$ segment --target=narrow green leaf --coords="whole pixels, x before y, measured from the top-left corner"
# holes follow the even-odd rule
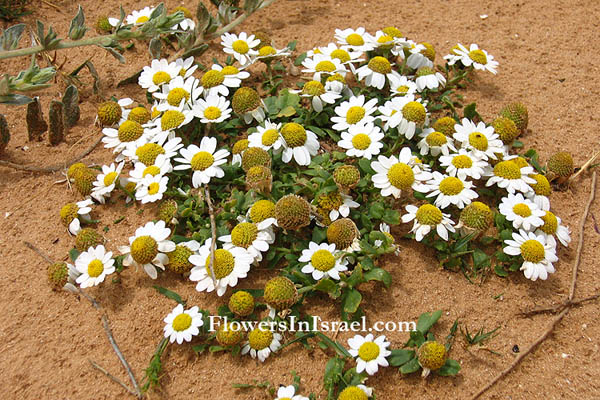
[[[182,299],[180,295],[170,290],[160,286],[154,285],[153,286],[154,290],[155,289],[161,294],[168,298],[173,300],[182,305],[185,306],[186,302]]]
[[[442,310],[440,310],[430,313],[423,313],[419,318],[417,324],[417,331],[421,332],[423,335],[438,321],[442,314]]]
[[[395,349],[391,350],[391,354],[387,357],[387,359],[390,365],[394,367],[399,367],[405,364],[415,357],[415,351],[406,349]]]
[[[392,280],[391,274],[387,271],[381,268],[374,268],[364,273],[364,278],[366,281],[370,281],[374,280],[382,282],[386,288],[390,287]]]

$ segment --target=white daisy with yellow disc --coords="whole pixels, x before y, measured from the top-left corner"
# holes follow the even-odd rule
[[[286,387],[284,386],[280,386],[277,392],[277,398],[274,400],[309,400],[309,398],[304,396],[294,394],[296,393],[296,388],[292,385],[290,385]]]
[[[170,135],[162,133],[157,134],[148,142],[136,148],[128,148],[122,152],[129,160],[142,163],[147,166],[156,165],[158,157],[162,155],[165,159],[169,160],[175,156],[179,149],[183,147],[182,140],[180,137],[169,138]]]
[[[228,286],[235,287],[240,279],[246,277],[254,260],[253,256],[243,248],[235,247],[228,250],[215,248],[214,257],[214,266],[210,267],[211,259],[211,250],[212,238],[209,238],[200,248],[197,255],[193,255],[189,257],[189,261],[196,266],[190,270],[190,280],[196,282],[196,290],[200,292],[206,291],[211,292],[216,290],[218,296],[222,296],[226,291]],[[212,275],[213,270],[216,282],[213,282]]]
[[[331,121],[333,124],[332,129],[339,131],[347,131],[351,126],[362,125],[372,122],[376,119],[372,114],[377,111],[377,99],[375,98],[366,101],[364,94],[358,96],[352,96],[334,109],[336,116],[331,117]]]
[[[399,246],[395,244],[395,239],[391,233],[390,226],[382,221],[379,226],[379,231],[389,238],[393,248],[394,248],[394,253],[396,256],[400,254],[400,248]],[[374,242],[375,247],[378,247],[382,246],[383,242],[382,240],[376,239]]]
[[[413,95],[417,92],[417,86],[415,82],[409,78],[402,75],[397,82],[393,82],[390,87],[390,94],[392,97],[397,96],[401,96],[399,97]]]
[[[201,88],[204,92],[205,96],[215,95],[228,96],[230,93],[230,88],[235,88],[240,87],[242,80],[247,78],[251,75],[246,71],[240,71],[236,66],[228,66],[222,67],[217,64],[213,64],[210,70],[205,72],[200,79]]]
[[[134,152],[136,149],[150,140],[151,131],[135,121],[130,120],[122,121],[117,129],[111,128],[103,128],[101,132],[105,135],[102,139],[105,148],[113,148],[113,153],[117,154],[116,161],[120,161],[125,159],[125,150],[129,153]]]
[[[547,242],[552,245],[556,246],[556,241],[555,236],[563,246],[567,247],[571,241],[570,230],[567,226],[562,225],[562,219],[547,209],[544,209],[545,215],[541,217],[544,223],[535,231],[536,235],[545,235]]]
[[[373,334],[369,334],[364,337],[360,335],[356,335],[352,338],[348,339],[348,344],[350,348],[348,351],[352,356],[356,358],[356,372],[360,374],[365,370],[369,375],[373,375],[378,372],[379,366],[386,367],[389,365],[386,357],[390,355],[392,351],[388,350],[390,342],[386,341],[386,338],[383,334],[375,339]]]
[[[316,135],[311,131],[307,130],[300,124],[292,122],[288,122],[282,126],[280,133],[283,140],[283,146],[282,161],[285,163],[289,163],[293,158],[299,166],[308,166],[311,161],[311,157],[316,155],[320,147],[320,145]]]
[[[501,161],[494,166],[491,176],[487,181],[485,186],[488,187],[494,185],[507,190],[510,193],[521,192],[526,194],[533,191],[531,184],[535,184],[537,181],[529,176],[534,172],[533,168],[528,166],[524,167],[521,167],[516,163],[511,160],[506,161]]]
[[[182,76],[183,78],[187,78],[193,74],[199,66],[196,64],[193,56],[192,56],[185,59],[179,58],[175,60],[175,64],[181,68],[178,76]]]
[[[116,165],[113,162],[110,166],[104,165],[102,167],[102,173],[97,176],[96,181],[93,182],[93,186],[91,194],[91,198],[104,205],[106,197],[110,197],[111,193],[115,188],[124,165],[124,161]]]
[[[486,173],[489,167],[489,164],[477,157],[471,152],[461,147],[457,152],[448,155],[444,155],[439,158],[440,166],[445,167],[446,173],[450,176],[455,176],[464,180],[468,177],[476,180],[482,178]]]
[[[94,203],[90,198],[82,201],[74,203],[69,203],[62,207],[60,211],[60,217],[62,222],[68,229],[71,234],[75,235],[81,230],[81,222],[87,222],[91,221],[90,213],[92,209],[91,207]]]
[[[367,32],[364,27],[360,27],[356,29],[349,28],[344,30],[336,29],[335,32],[334,37],[343,49],[349,50],[362,53],[373,50],[375,48],[372,35]]]
[[[401,37],[395,37],[386,33],[382,31],[377,31],[374,36],[370,37],[371,44],[375,50],[385,51],[389,51],[398,47],[406,45],[406,40]]]
[[[153,59],[150,66],[145,66],[138,80],[138,83],[142,88],[147,90],[152,93],[160,89],[163,85],[168,83],[177,76],[178,76],[183,66],[173,62],[169,63],[167,59]]]
[[[492,126],[486,126],[483,122],[475,123],[466,118],[462,118],[461,124],[455,124],[454,128],[455,132],[453,136],[455,140],[461,143],[462,147],[473,152],[478,157],[484,160],[493,159],[497,159],[496,154],[504,154],[504,147],[502,142]]]
[[[345,76],[347,69],[339,59],[322,54],[316,54],[311,58],[306,58],[302,63],[303,68],[302,72],[312,74],[312,79],[318,81],[333,75],[338,74]]]
[[[191,341],[193,337],[198,335],[200,331],[199,328],[204,325],[202,312],[199,312],[199,307],[195,306],[185,311],[182,304],[178,304],[164,319],[165,324],[164,328],[164,337],[169,339],[170,343],[177,341],[178,344]]]
[[[468,49],[466,47],[459,43],[455,49],[453,49],[453,54],[443,57],[448,60],[448,64],[452,65],[459,61],[466,67],[472,66],[478,70],[486,70],[496,75],[499,63],[495,61],[493,56],[489,54],[486,50],[480,49],[477,44],[471,44]]]
[[[347,266],[348,262],[341,252],[337,251],[335,244],[320,243],[320,245],[311,241],[308,249],[303,249],[298,261],[307,264],[302,267],[301,271],[307,274],[311,274],[314,280],[319,280],[326,276],[336,280],[340,280],[340,273],[348,270]]]
[[[80,285],[81,288],[85,288],[95,286],[103,282],[106,276],[112,274],[115,270],[114,263],[115,261],[112,257],[112,252],[107,252],[103,245],[99,245],[95,247],[91,247],[86,251],[82,252],[77,258],[75,262],[75,267],[80,274],[76,279],[76,283]]]
[[[340,393],[337,400],[366,400],[370,399],[373,394],[373,389],[361,384],[362,385],[349,385],[344,388]]]
[[[141,25],[150,20],[151,15],[155,8],[147,6],[140,10],[135,10],[129,15],[125,19],[126,23],[136,25],[136,26]]]
[[[198,88],[199,82],[195,77],[191,76],[185,79],[181,76],[177,76],[166,84],[161,87],[161,89],[153,93],[153,97],[159,99],[160,103],[157,108],[158,111],[165,111],[171,107],[179,107],[182,103],[189,108],[197,102],[202,93],[201,89]]]
[[[321,112],[323,109],[323,103],[330,104],[334,104],[341,96],[341,90],[344,86],[332,85],[324,85],[319,81],[313,80],[305,83],[301,90],[291,90],[288,92],[300,94],[300,96],[311,100],[312,108],[317,112]]]
[[[254,35],[249,35],[245,32],[242,32],[238,35],[226,32],[221,37],[221,44],[224,48],[223,51],[228,54],[231,54],[241,65],[245,66],[251,63],[253,57],[257,56],[258,52],[256,48],[260,43],[260,39],[256,39]]]
[[[471,203],[472,200],[478,197],[478,193],[473,190],[474,186],[472,182],[456,177],[445,175],[435,171],[432,175],[432,179],[426,183],[429,187],[427,197],[435,197],[434,204],[439,208],[444,209],[452,204],[456,206],[460,209]]]
[[[435,157],[442,154],[447,157],[451,151],[456,152],[452,139],[448,137],[444,134],[432,128],[427,128],[418,136],[422,139],[417,144],[417,146],[420,150],[420,155],[425,155],[430,154]]]
[[[287,47],[281,49],[277,49],[269,45],[266,45],[258,48],[258,55],[253,58],[252,62],[261,61],[268,63],[272,62],[276,58],[288,57],[291,53],[290,49]]]
[[[337,59],[344,65],[349,65],[351,69],[354,63],[365,61],[361,57],[363,52],[354,51],[350,49],[343,49],[339,47],[334,43],[330,43],[326,46],[322,47],[318,47],[319,54],[324,54],[322,55],[328,56],[333,59]],[[313,55],[308,55],[311,57]]]
[[[526,231],[532,231],[543,225],[544,221],[541,219],[545,215],[545,211],[540,209],[535,203],[530,200],[524,198],[522,193],[511,194],[509,193],[507,197],[503,197],[498,207],[500,213],[505,216],[507,220],[512,222],[515,229],[522,229]]]
[[[230,235],[225,235],[218,238],[219,241],[223,242],[223,249],[228,250],[237,247],[245,248],[254,258],[254,262],[258,262],[262,261],[262,253],[269,251],[269,245],[273,243],[275,239],[273,231],[271,228],[271,221],[265,221],[257,223],[244,221],[237,224],[232,230]]]
[[[433,68],[434,66],[433,62],[428,56],[428,50],[427,46],[423,43],[417,43],[411,40],[407,40],[404,47],[409,49],[409,55],[406,61],[406,65],[410,68],[414,70],[424,67]],[[397,51],[398,54],[394,54],[404,58],[404,51]]]
[[[546,280],[548,275],[556,271],[552,263],[558,261],[555,246],[547,241],[545,235],[537,235],[532,232],[527,232],[521,229],[518,233],[512,233],[512,240],[504,240],[506,245],[503,249],[504,253],[514,256],[521,256],[524,260],[520,270],[524,271],[525,277],[534,281],[538,279]]]
[[[415,241],[420,241],[434,229],[441,238],[447,241],[448,239],[448,232],[455,232],[454,223],[450,218],[449,214],[442,213],[440,209],[434,205],[430,204],[424,204],[419,207],[412,205],[407,205],[406,208],[407,214],[402,216],[402,222],[406,223],[414,221],[413,227],[410,232],[415,232]]]
[[[140,186],[143,179],[149,177],[164,176],[169,173],[173,170],[169,159],[165,155],[161,154],[155,160],[154,164],[147,166],[141,162],[135,162],[134,169],[129,172],[130,176],[129,181],[136,183],[136,189]]]
[[[384,130],[391,128],[397,128],[400,134],[404,135],[409,141],[414,135],[417,128],[422,128],[429,123],[429,116],[426,105],[422,99],[416,99],[413,94],[400,97],[394,97],[378,108],[381,115],[378,118],[384,122]]]
[[[249,353],[252,358],[258,358],[262,363],[268,358],[271,353],[277,351],[281,346],[282,335],[260,326],[260,325],[248,333],[248,339],[244,344],[241,351],[242,355]]]
[[[379,154],[384,144],[380,141],[384,138],[384,134],[379,127],[374,125],[371,121],[363,125],[353,125],[349,127],[348,131],[342,132],[341,139],[338,143],[339,146],[347,150],[346,154],[351,157],[358,157],[365,158],[370,160],[373,156]]]
[[[433,90],[444,87],[446,83],[446,79],[440,72],[436,72],[435,69],[425,66],[421,66],[423,67],[418,68],[415,74],[416,77],[415,82],[417,86],[418,92],[422,92],[426,89]]]
[[[154,202],[162,199],[165,192],[166,192],[169,179],[167,176],[157,175],[156,176],[148,175],[143,178],[139,183],[136,188],[136,200],[139,200],[143,204]]]
[[[279,153],[282,149],[283,145],[283,139],[280,134],[282,124],[271,122],[269,119],[265,120],[263,125],[257,126],[256,131],[248,136],[249,147],[259,147],[267,151],[272,149],[275,154]]]
[[[199,99],[193,107],[193,111],[195,115],[200,121],[202,123],[218,123],[227,120],[231,115],[232,111],[230,107],[230,102],[224,97],[214,94],[215,95],[210,95],[205,99]]]
[[[217,139],[210,137],[203,137],[199,147],[194,144],[189,145],[187,148],[181,148],[180,153],[181,157],[174,160],[182,164],[174,166],[174,170],[185,170],[190,169],[193,171],[192,178],[193,188],[197,188],[204,184],[208,184],[212,178],[223,178],[224,172],[219,166],[226,163],[229,151],[222,149],[216,151]]]
[[[398,83],[401,75],[391,67],[394,65],[386,58],[381,56],[372,57],[367,64],[358,68],[356,71],[356,75],[360,81],[364,80],[366,86],[374,87],[381,90],[389,82],[390,87]]]
[[[167,228],[165,222],[161,220],[157,222],[148,222],[143,226],[136,229],[134,236],[129,237],[129,246],[119,246],[119,251],[126,256],[123,262],[123,266],[129,266],[142,267],[147,274],[153,279],[156,279],[158,275],[156,267],[165,270],[165,265],[169,263],[169,259],[166,253],[174,251],[176,247],[174,242],[167,240],[171,234],[171,229]]]
[[[189,106],[182,102],[179,106],[172,106],[167,103],[161,103],[158,107],[162,113],[153,122],[155,134],[162,132],[169,131],[179,128],[189,123],[194,119],[195,115],[194,111]]]
[[[431,173],[422,170],[421,166],[415,162],[409,147],[405,147],[401,149],[398,159],[396,156],[386,157],[382,155],[378,156],[378,160],[371,163],[371,167],[376,173],[371,178],[375,187],[381,189],[381,195],[385,197],[391,195],[395,198],[399,198],[402,192],[412,189],[421,192],[428,190],[424,182],[430,180],[432,176]]]

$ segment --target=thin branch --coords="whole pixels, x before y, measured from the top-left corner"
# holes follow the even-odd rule
[[[28,166],[15,163],[3,160],[0,160],[0,166],[2,166],[24,171],[47,173],[51,173],[59,171],[79,161],[91,153],[94,149],[102,140],[103,136],[102,136],[96,141],[87,149],[81,154],[63,163],[57,164],[47,167],[42,167]]]
[[[92,360],[88,359],[88,360],[92,366],[93,367],[97,369],[103,373],[109,378],[120,385],[124,388],[131,394],[134,396],[138,396],[139,395],[123,382],[111,374],[106,370]]]
[[[43,51],[48,51],[93,45],[104,46],[109,46],[115,40],[127,40],[131,39],[130,37],[126,38],[121,38],[114,34],[108,34],[110,35],[97,36],[73,41],[67,40],[61,40],[54,48],[46,49],[40,45],[27,48],[4,51],[0,52],[0,60],[5,59],[22,56],[25,56],[39,53]]]
[[[29,242],[25,241],[23,241],[23,244],[27,247],[32,250],[36,253],[42,258],[50,264],[54,264],[54,261],[51,259],[38,248]]]
[[[215,274],[213,266],[214,266],[216,243],[217,238],[216,233],[216,226],[213,203],[210,196],[210,192],[207,185],[205,188],[205,199],[207,203],[209,210],[210,219],[211,227],[211,237],[212,235],[211,248],[210,259],[208,268],[211,274],[215,291],[217,290],[217,283]]]
[[[583,303],[595,300],[600,298],[600,294],[596,294],[582,299],[574,300],[566,300],[563,302],[552,307],[542,308],[537,308],[526,311],[521,312],[517,314],[517,316],[526,317],[531,317],[531,316],[543,313],[549,313],[554,314],[563,310],[564,308],[569,307],[580,305]]]
[[[595,161],[598,156],[600,156],[600,150],[599,150],[587,161],[583,165],[578,172],[571,176],[568,180],[568,184],[570,184],[582,173],[589,168],[591,164]]]

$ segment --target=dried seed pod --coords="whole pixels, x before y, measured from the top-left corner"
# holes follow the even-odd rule
[[[52,100],[50,104],[49,113],[49,133],[48,137],[49,143],[53,146],[57,145],[64,140],[64,106],[62,102],[57,100]]]
[[[35,97],[32,102],[29,103],[27,107],[26,118],[27,127],[28,131],[28,141],[37,141],[41,140],[41,135],[48,130],[48,125],[44,119],[43,114],[39,100],[39,97]]]

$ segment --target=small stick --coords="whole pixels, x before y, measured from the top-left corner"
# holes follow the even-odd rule
[[[3,160],[0,160],[0,166],[12,168],[18,170],[34,172],[49,173],[56,172],[65,168],[70,165],[75,163],[79,161],[91,153],[94,149],[101,141],[103,137],[101,137],[81,154],[74,158],[63,163],[54,165],[47,167],[42,167],[28,166],[15,163]]]
[[[55,262],[51,259],[38,248],[29,242],[25,241],[23,241],[24,245],[35,252],[36,253],[42,258],[50,264],[52,264]]]
[[[88,360],[92,366],[93,367],[97,369],[103,373],[109,378],[120,385],[124,388],[131,394],[135,396],[138,396],[136,392],[135,392],[128,386],[123,382],[111,374],[106,370],[92,360],[88,359]]]
[[[43,3],[54,8],[60,12],[63,13],[63,12],[60,7],[46,0],[41,0]]]
[[[213,204],[210,196],[210,192],[207,186],[205,188],[205,197],[209,210],[211,229],[212,240],[211,243],[211,251],[209,265],[209,269],[215,290],[217,290],[217,282],[213,266],[215,257],[216,243],[217,238],[216,235],[216,225]]]
[[[589,167],[595,160],[600,154],[600,151],[598,151],[587,161],[583,165],[578,172],[573,175],[568,179],[568,183],[569,185],[582,173],[589,168]]]
[[[529,354],[550,335],[556,326],[570,310],[576,286],[578,268],[581,261],[581,255],[583,247],[584,231],[585,222],[589,212],[590,207],[595,197],[597,174],[594,170],[592,177],[592,183],[589,198],[580,222],[579,229],[579,242],[576,256],[572,271],[572,278],[568,301],[570,304],[566,305],[562,311],[557,316],[553,318],[548,328],[543,333],[527,350],[523,352],[505,369],[489,382],[481,389],[477,393],[471,397],[471,400],[476,400],[489,389],[508,374]]]
[[[596,294],[582,299],[576,300],[567,300],[555,306],[546,308],[538,308],[518,313],[517,315],[523,317],[528,317],[542,313],[555,313],[560,311],[566,307],[580,305],[580,304],[600,298],[600,294]]]

